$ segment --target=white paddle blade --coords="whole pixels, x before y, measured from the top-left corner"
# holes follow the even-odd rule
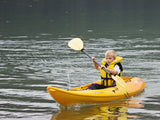
[[[68,46],[73,49],[76,50],[80,51],[81,50],[83,49],[83,41],[79,38],[74,38],[68,42]]]

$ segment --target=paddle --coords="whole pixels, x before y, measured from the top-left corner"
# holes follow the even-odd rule
[[[83,45],[83,41],[79,38],[75,38],[73,39],[68,42],[68,46],[73,49],[76,50],[81,51],[87,55],[91,60],[93,58],[84,50]],[[105,72],[109,74],[112,78],[113,79],[116,81],[117,88],[121,91],[123,92],[126,97],[129,97],[128,92],[127,94],[126,84],[122,78],[121,78],[117,75],[115,76],[110,73],[104,68],[102,68]],[[92,60],[99,66],[101,66],[96,60]]]

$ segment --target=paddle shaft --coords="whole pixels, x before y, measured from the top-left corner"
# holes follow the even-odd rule
[[[92,58],[84,49],[80,50],[87,55],[91,60]],[[113,74],[109,73],[104,67],[102,69],[111,76]],[[93,61],[100,67],[102,66],[94,59]]]

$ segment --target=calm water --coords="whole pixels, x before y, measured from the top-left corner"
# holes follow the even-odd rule
[[[150,0],[141,0],[127,1],[123,0],[115,2],[108,0],[100,2],[94,1],[90,4],[91,1],[63,1],[35,0],[19,2],[6,0],[1,0],[0,3],[0,84],[0,119],[7,120],[26,120],[30,119],[39,120],[72,120],[115,119],[149,119],[147,120],[153,119],[157,120],[160,119],[160,95],[159,91],[160,81],[159,82],[160,64],[160,25],[159,6],[160,2],[156,0],[154,2]],[[145,90],[140,94],[129,99],[111,103],[106,103],[98,105],[89,105],[77,106],[65,108],[58,105],[50,96],[46,90],[46,86],[55,86],[61,88],[67,89],[70,87],[76,87],[99,79],[99,72],[94,69],[91,60],[85,55],[78,51],[74,51],[67,46],[69,40],[75,37],[81,37],[84,43],[84,47],[89,54],[96,57],[98,62],[100,62],[104,56],[105,51],[109,49],[113,49],[117,51],[118,55],[122,56],[124,59],[122,63],[124,68],[124,76],[139,77],[145,81],[146,85]]]

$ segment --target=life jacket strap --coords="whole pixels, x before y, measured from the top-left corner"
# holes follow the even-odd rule
[[[108,83],[108,79],[109,80],[115,81],[111,78],[107,78],[101,77],[102,83],[105,87],[109,87]]]

